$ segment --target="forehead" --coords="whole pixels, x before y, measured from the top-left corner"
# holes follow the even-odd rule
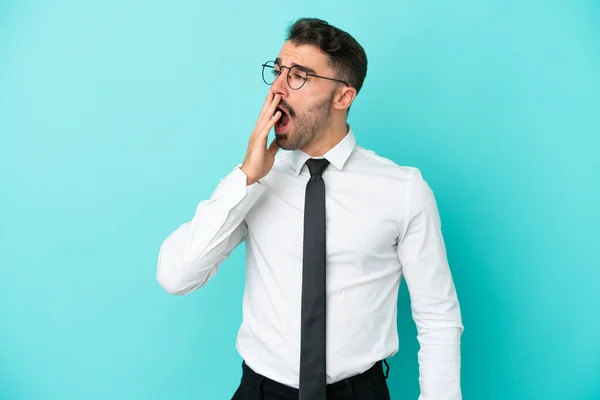
[[[321,52],[318,47],[311,45],[295,45],[289,41],[286,41],[281,49],[277,60],[281,66],[291,66],[296,64],[304,66],[319,72],[322,72],[329,69],[327,62],[327,55]]]

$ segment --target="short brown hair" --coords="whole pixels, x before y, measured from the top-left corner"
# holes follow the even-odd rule
[[[362,87],[367,71],[367,59],[366,54],[363,48],[351,35],[344,31],[331,25],[323,20],[315,18],[301,18],[295,22],[288,28],[286,41],[288,40],[295,45],[313,45],[317,47],[324,53],[328,55],[329,64],[336,73],[339,74],[338,78],[346,81],[359,92]]]

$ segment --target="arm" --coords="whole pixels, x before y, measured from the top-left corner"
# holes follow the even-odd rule
[[[241,242],[247,234],[247,225],[244,217],[266,189],[259,180],[267,174],[274,164],[276,154],[279,148],[275,138],[267,148],[268,133],[281,116],[281,112],[275,110],[281,98],[279,94],[269,91],[255,127],[250,137],[244,162],[236,167],[221,183],[213,193],[210,199],[200,203],[192,220],[182,225],[169,235],[162,244],[159,252],[157,272],[157,280],[164,289],[173,294],[186,294],[201,287],[216,273],[219,266]]]
[[[160,285],[169,293],[183,295],[191,292],[201,287],[216,273],[219,266],[241,242],[247,233],[247,226],[244,220],[246,214],[264,191],[264,187],[259,182],[248,185],[247,176],[238,166],[219,184],[210,199],[200,202],[192,220],[181,225],[167,237],[161,245],[158,258],[157,279]]]
[[[441,222],[433,192],[418,171],[408,199],[410,215],[406,231],[398,246],[398,256],[401,262],[411,301],[412,315],[417,327],[420,348],[418,356],[419,363],[421,395],[418,400],[462,400],[460,384],[461,357],[460,348],[460,340],[463,329],[460,308],[453,280],[447,260],[445,246],[441,230]]]

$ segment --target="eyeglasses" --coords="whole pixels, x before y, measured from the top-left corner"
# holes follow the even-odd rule
[[[272,85],[282,72],[284,69],[288,69],[287,82],[290,88],[294,90],[298,90],[306,83],[308,76],[340,82],[348,86],[350,86],[347,82],[342,80],[326,77],[316,75],[305,70],[305,68],[299,65],[295,65],[291,67],[281,66],[274,61],[268,61],[262,65],[262,77],[264,82],[268,85]]]

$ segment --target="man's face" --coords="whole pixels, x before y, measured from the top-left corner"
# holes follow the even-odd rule
[[[270,90],[275,94],[279,93],[282,97],[277,110],[283,111],[282,117],[278,121],[275,126],[276,141],[280,148],[287,150],[301,149],[307,146],[313,139],[321,134],[329,126],[332,100],[336,86],[335,82],[309,76],[303,86],[296,91],[287,84],[289,68],[282,68],[279,76],[273,83]],[[310,45],[295,46],[289,41],[284,44],[276,61],[279,66],[290,67],[297,65],[304,67],[314,74],[327,77],[335,77],[333,71],[327,64],[327,56],[320,52],[318,48]]]

